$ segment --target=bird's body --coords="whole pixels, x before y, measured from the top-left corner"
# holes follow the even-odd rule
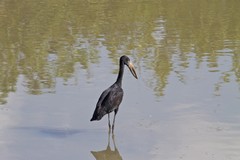
[[[123,98],[123,89],[121,88],[122,86],[122,80],[124,69],[124,65],[127,65],[129,68],[134,77],[137,78],[137,76],[133,65],[130,61],[130,60],[127,56],[123,56],[120,58],[119,65],[119,73],[116,82],[107,89],[103,91],[96,105],[96,106],[95,110],[91,119],[91,121],[97,120],[101,120],[101,119],[104,115],[108,114],[108,120],[109,128],[111,127],[110,122],[110,113],[114,111],[114,117],[113,122],[112,129],[114,129],[115,117],[118,111],[118,110]]]
[[[112,112],[113,111],[117,110],[122,100],[123,96],[123,89],[118,84],[114,83],[114,84],[104,91],[103,92],[100,97],[97,103],[96,108],[95,110],[92,118],[91,121],[94,120],[100,120],[103,116]]]

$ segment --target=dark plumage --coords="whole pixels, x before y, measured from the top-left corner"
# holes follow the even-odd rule
[[[122,56],[119,61],[119,71],[118,76],[116,82],[103,92],[100,97],[96,105],[96,107],[92,117],[90,121],[99,120],[105,115],[108,114],[108,122],[109,128],[111,128],[110,119],[110,113],[114,111],[114,117],[113,121],[112,130],[114,129],[115,119],[117,113],[119,108],[120,103],[122,102],[123,94],[123,89],[121,88],[122,84],[122,79],[124,71],[124,65],[127,65],[133,76],[137,79],[137,75],[133,65],[130,61],[130,59],[126,56]]]

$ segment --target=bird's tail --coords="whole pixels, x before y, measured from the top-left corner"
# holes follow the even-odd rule
[[[98,120],[96,121],[101,120],[102,117],[98,116],[93,116],[90,121],[93,121]]]
[[[103,117],[102,115],[95,112],[94,113],[90,121],[93,121],[98,120],[96,121],[101,120],[102,116]]]
[[[92,121],[96,120],[96,118],[92,117],[90,121]]]
[[[95,110],[92,117],[90,121],[94,121],[97,120],[97,121],[102,119],[102,118],[106,113],[106,111],[105,110],[101,110],[101,107],[100,106],[96,106]]]

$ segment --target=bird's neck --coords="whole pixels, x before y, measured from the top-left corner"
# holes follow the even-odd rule
[[[124,70],[124,63],[120,61],[119,70],[118,76],[116,82],[119,86],[122,86],[122,81]]]

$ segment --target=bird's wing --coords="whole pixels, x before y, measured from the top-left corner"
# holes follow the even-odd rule
[[[110,98],[109,101],[111,102],[109,102],[112,106],[116,107],[114,106],[118,107],[119,106],[121,102],[123,97],[123,93],[122,89],[120,90],[114,91],[110,91],[110,95],[109,93]]]
[[[103,108],[100,110],[106,110],[104,111],[110,112],[114,110],[115,108],[119,106],[122,100],[123,94],[123,89],[116,85],[112,85],[112,86],[105,90],[101,95],[97,103],[97,107]]]
[[[110,91],[110,86],[109,88],[103,91],[99,98],[96,106],[101,106],[103,101],[104,101],[104,100],[108,95]]]
[[[107,110],[102,104],[103,100],[105,99],[108,94],[110,90],[109,88],[107,89],[103,92],[99,98],[97,103],[96,106],[96,107],[93,114],[91,121],[94,120],[100,120],[106,113],[107,115]]]
[[[96,105],[96,107],[93,115],[92,120],[96,120],[95,119],[99,120],[106,114],[111,112],[116,109],[117,109],[120,104],[122,100],[123,95],[123,91],[121,87],[120,87],[115,84],[113,85],[104,91],[103,92],[100,97]]]
[[[112,86],[110,90],[106,96],[103,100],[101,104],[105,108],[107,109],[107,112],[111,112],[117,108],[120,104],[122,100],[123,96],[123,92],[122,88],[114,86]]]

